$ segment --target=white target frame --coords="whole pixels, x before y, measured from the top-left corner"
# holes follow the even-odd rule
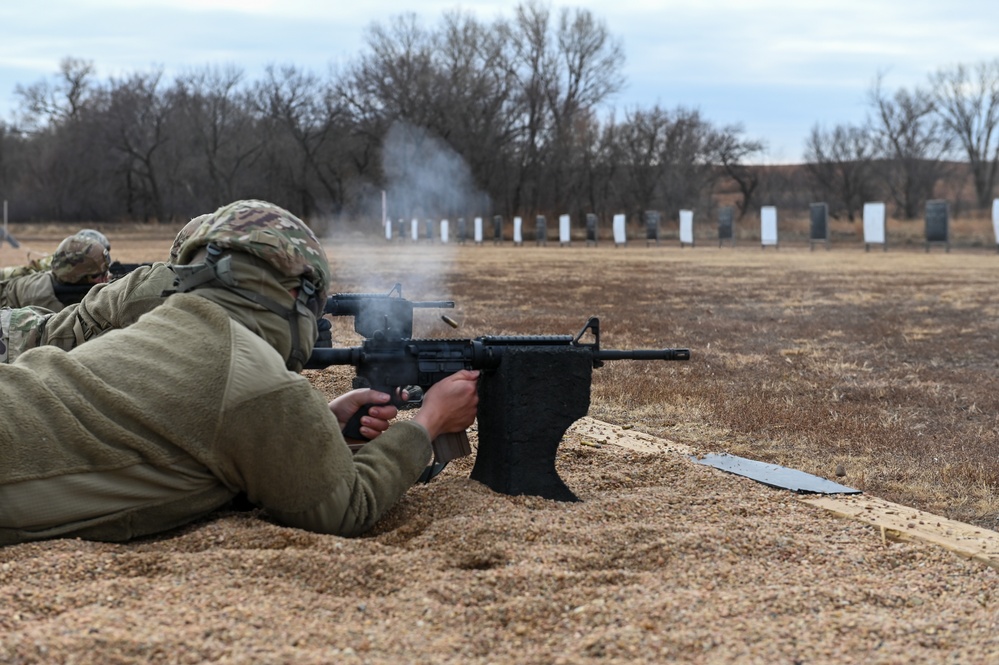
[[[693,210],[679,210],[679,236],[681,248],[686,244],[694,247],[693,224]]]
[[[616,246],[624,246],[626,243],[626,231],[625,227],[626,217],[624,214],[615,214],[613,218],[613,230],[614,242]]]
[[[882,244],[887,252],[885,202],[866,202],[863,207],[863,229],[864,235],[865,251],[869,251],[871,244]]]

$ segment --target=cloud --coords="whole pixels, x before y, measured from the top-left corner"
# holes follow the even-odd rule
[[[999,57],[999,43],[993,34],[999,22],[999,3],[976,0],[808,0],[699,0],[575,0],[551,6],[589,9],[622,43],[626,56],[623,91],[612,101],[619,108],[660,104],[701,109],[707,120],[720,123],[742,122],[748,130],[775,131],[788,138],[767,137],[773,145],[784,144],[793,157],[804,137],[790,134],[819,121],[835,123],[834,113],[844,113],[840,122],[857,122],[863,118],[865,93],[877,74],[884,71],[889,88],[923,85],[931,72],[960,63],[975,63]],[[324,3],[306,0],[38,0],[0,3],[0,24],[6,28],[0,44],[0,117],[8,117],[15,103],[13,87],[56,75],[60,59],[68,55],[94,61],[99,78],[163,66],[168,76],[208,64],[237,64],[255,79],[267,64],[292,64],[321,73],[330,63],[345,64],[361,52],[366,27],[412,10],[426,26],[437,25],[445,11],[462,10],[488,22],[500,16],[512,19],[515,5],[484,0],[432,0],[414,5],[396,0]]]

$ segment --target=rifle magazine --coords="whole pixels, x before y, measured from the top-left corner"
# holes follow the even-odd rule
[[[432,441],[432,447],[434,454],[434,461],[440,463],[445,463],[458,458],[466,456],[471,454],[471,447],[466,431],[441,434]]]

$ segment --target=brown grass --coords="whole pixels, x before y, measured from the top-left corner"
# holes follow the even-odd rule
[[[499,495],[468,479],[471,458],[458,459],[432,484],[414,486],[369,534],[356,540],[322,536],[274,525],[261,511],[222,513],[172,532],[122,545],[64,540],[0,548],[0,661],[23,663],[383,663],[416,662],[479,663],[881,663],[994,662],[999,651],[994,603],[999,593],[999,571],[930,545],[890,542],[869,525],[840,519],[757,483],[691,462],[679,454],[645,454],[568,435],[556,466],[581,503]],[[671,439],[701,452],[730,452],[818,473],[884,498],[995,527],[999,406],[994,252],[969,248],[924,253],[919,246],[867,253],[855,245],[810,253],[806,247],[642,247],[484,247],[369,243],[349,237],[328,240],[339,291],[385,291],[397,280],[412,299],[454,298],[462,336],[576,332],[590,315],[600,315],[605,348],[687,346],[694,356],[687,363],[610,363],[595,371],[590,415]],[[113,252],[125,262],[163,258],[173,229],[159,235],[113,233]],[[432,310],[418,310],[417,335],[454,336]],[[309,379],[327,395],[345,388],[349,373],[314,372]],[[61,234],[20,238],[27,244],[52,250]],[[346,319],[334,328],[339,344],[356,342]],[[0,265],[24,255],[0,247]]]
[[[690,347],[693,357],[688,363],[612,362],[595,372],[590,415],[685,443],[702,452],[729,452],[833,478],[838,464],[847,471],[842,481],[883,498],[986,526],[997,526],[999,474],[999,357],[997,353],[999,305],[994,295],[998,256],[987,252],[909,249],[809,251],[805,248],[630,247],[449,247],[405,244],[353,245],[339,254],[333,246],[339,290],[386,290],[398,280],[410,299],[455,299],[463,336],[577,332],[590,314],[600,316],[605,348]],[[454,335],[428,311],[417,313],[427,324],[418,336]]]
[[[458,307],[448,313],[462,324],[457,332],[439,322],[437,310],[416,310],[416,336],[464,336],[577,332],[591,314],[601,317],[604,348],[690,347],[693,359],[687,363],[611,362],[595,372],[590,415],[685,443],[702,452],[728,452],[833,478],[840,463],[848,474],[840,481],[893,501],[993,528],[999,526],[999,329],[999,302],[995,294],[999,255],[965,246],[948,252],[915,244],[865,252],[862,245],[810,251],[806,243],[765,249],[756,246],[678,248],[675,242],[647,248],[643,240],[618,249],[606,241],[597,246],[468,245],[365,241],[356,235],[328,240],[338,291],[386,291],[397,281],[409,299],[454,299]],[[114,255],[125,262],[162,259],[175,228],[142,227],[112,236]],[[65,228],[33,235],[19,229],[24,245],[50,252]],[[336,329],[338,343],[356,343],[349,320],[339,320]],[[0,265],[15,261],[18,255],[6,245],[0,249]]]

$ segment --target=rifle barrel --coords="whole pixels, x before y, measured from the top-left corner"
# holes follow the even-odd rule
[[[389,296],[382,294],[346,293],[328,295],[323,313],[335,316],[356,316],[366,310],[373,310],[391,308],[452,308],[456,307],[454,301],[410,301],[397,297]]]
[[[504,349],[513,346],[526,346],[549,343],[567,344],[571,337],[563,338],[556,336],[528,336],[523,338],[509,337],[480,338],[475,340],[400,340],[398,350],[400,358],[421,356],[406,345],[413,342],[429,351],[429,356],[440,355],[454,361],[455,354],[465,357],[469,364],[484,369],[490,369],[497,365]],[[352,347],[320,347],[313,349],[311,356],[305,365],[305,369],[320,369],[334,365],[356,365],[363,360],[367,361],[379,357],[382,353],[372,353],[373,349],[356,346]],[[683,348],[616,350],[604,349],[594,351],[594,361],[623,360],[648,360],[685,361],[690,359],[690,350]]]
[[[347,348],[339,347],[319,347],[313,349],[310,357],[303,367],[306,369],[321,369],[335,365],[351,365],[356,364],[361,349],[358,347],[351,347]]]
[[[411,303],[414,308],[455,308],[455,301],[415,301]]]
[[[664,349],[615,350],[600,350],[595,353],[596,360],[654,360],[681,361],[690,360],[690,350],[683,348],[668,348]]]

